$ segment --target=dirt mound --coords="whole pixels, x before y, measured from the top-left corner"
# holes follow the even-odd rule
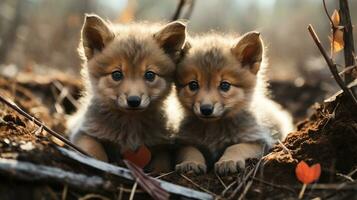
[[[264,158],[265,173],[267,178],[276,182],[283,182],[291,184],[297,183],[294,173],[295,166],[299,161],[303,160],[310,164],[318,163],[322,164],[323,172],[320,182],[331,182],[335,178],[336,172],[346,174],[350,172],[356,167],[357,163],[357,106],[352,103],[347,97],[339,96],[335,101],[323,104],[315,107],[315,113],[309,118],[298,124],[298,130],[288,135],[283,143],[286,149],[280,145],[276,145],[273,149],[271,153]]]

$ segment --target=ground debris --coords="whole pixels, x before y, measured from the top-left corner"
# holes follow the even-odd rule
[[[357,165],[357,123],[356,108],[352,106],[346,98],[340,95],[332,102],[316,105],[312,115],[298,124],[297,131],[290,133],[286,140],[282,142],[284,146],[277,144],[269,154],[263,158],[255,176],[251,175],[259,160],[248,160],[246,169],[235,175],[220,177],[213,172],[203,175],[186,174],[182,175],[173,172],[166,174],[152,174],[152,176],[160,176],[160,179],[210,194],[217,198],[238,198],[244,193],[245,199],[279,199],[296,198],[301,185],[296,181],[294,170],[298,161],[303,160],[310,164],[319,162],[322,166],[323,173],[316,189],[308,188],[308,198],[323,197],[330,195],[346,195],[353,190],[354,183],[350,181],[357,178],[355,173],[350,173]],[[119,194],[128,198],[132,190],[133,182],[125,182],[94,167],[90,167],[65,156],[58,148],[61,144],[32,122],[18,115],[13,111],[0,103],[0,177],[4,180],[0,185],[0,198],[4,197],[21,198],[19,191],[24,191],[36,199],[52,197],[60,199],[65,187],[68,199],[76,199],[88,195],[97,195],[111,199],[118,198]],[[12,80],[0,76],[0,94],[12,100],[24,110],[44,122],[57,131],[63,133],[66,115],[71,113],[76,109],[75,102],[78,98],[82,85],[77,81],[72,81],[66,76],[55,77],[37,79],[28,75],[26,79]],[[23,166],[40,166],[44,174],[37,179],[31,179],[30,175],[22,173]],[[302,117],[302,109],[307,110],[310,105],[297,103],[287,103],[285,107],[295,112],[295,117]],[[75,174],[81,177],[78,183],[68,178],[64,180],[58,177],[61,173],[71,176]],[[3,166],[8,166],[15,161],[22,163],[10,173]],[[138,187],[134,197],[144,199],[150,198]],[[65,98],[60,100],[57,98],[63,88],[67,88],[69,92]],[[277,91],[281,88],[291,88],[290,84],[285,87],[283,83],[273,84],[273,88]],[[282,103],[285,98],[276,91],[276,97]],[[60,172],[54,177],[47,170]],[[90,181],[92,185],[85,185],[92,177],[94,181]],[[308,97],[309,91],[303,95]],[[348,182],[347,186],[340,185]],[[299,109],[293,107],[300,105]],[[77,187],[84,184],[82,188]],[[289,102],[294,100],[289,98]],[[43,191],[40,196],[39,191]]]

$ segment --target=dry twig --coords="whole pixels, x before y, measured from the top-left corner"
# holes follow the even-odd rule
[[[216,173],[215,174],[215,175],[224,188],[227,189],[227,186],[226,185],[223,181],[221,177]]]
[[[136,181],[133,186],[130,194],[129,200],[133,200],[134,198],[134,197],[136,190],[138,182]]]
[[[295,194],[296,194],[296,191],[293,189],[283,185],[279,185],[271,183],[261,179],[260,179],[256,177],[251,178],[255,181],[259,182],[266,185],[279,189],[283,189]]]
[[[318,48],[323,56],[328,65],[328,66],[336,81],[345,94],[349,96],[356,105],[357,105],[357,101],[355,97],[348,87],[345,84],[341,77],[339,76],[336,65],[332,59],[328,56],[326,51],[323,47],[318,37],[311,24],[308,27],[309,32]]]
[[[171,20],[174,21],[180,19],[180,18],[182,11],[186,4],[188,4],[188,8],[186,13],[185,13],[183,18],[185,19],[189,19],[192,13],[194,6],[195,0],[179,0],[179,2],[175,12]]]
[[[179,19],[179,17],[185,4],[186,0],[180,0],[175,12],[172,18],[172,21],[174,21],[178,19]]]
[[[179,175],[188,181],[196,187],[200,189],[205,192],[217,197],[217,196],[219,196],[214,193],[210,191],[196,183],[186,176],[182,174]]]
[[[7,100],[3,97],[0,94],[0,102],[4,102],[3,103],[11,108],[21,115],[28,119],[29,120],[34,122],[37,126],[41,127],[50,134],[60,140],[64,143],[69,147],[83,154],[88,156],[88,154],[78,147],[71,142],[63,136],[60,134],[51,129],[42,122],[37,119],[26,112],[19,107],[13,102]]]

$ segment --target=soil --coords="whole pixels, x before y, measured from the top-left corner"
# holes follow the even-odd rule
[[[297,163],[303,159],[309,164],[320,163],[323,169],[319,183],[331,183],[338,184],[346,182],[346,178],[342,178],[336,173],[347,174],[354,170],[357,165],[357,107],[347,97],[340,95],[333,101],[314,106],[310,117],[298,123],[296,132],[290,133],[283,143],[288,152],[278,144],[261,160],[249,160],[245,170],[231,176],[219,177],[212,172],[206,175],[199,175],[187,174],[183,176],[175,173],[164,175],[162,179],[181,185],[217,195],[223,198],[231,197],[235,199],[244,194],[247,199],[277,199],[296,198],[301,185],[296,179],[294,170]],[[22,74],[16,79],[0,77],[0,94],[13,100],[19,106],[57,131],[64,133],[66,116],[76,110],[75,100],[79,97],[79,92],[82,87],[78,80],[64,75],[59,75],[55,77],[38,77],[32,74]],[[93,174],[107,178],[120,185],[120,182],[97,171],[84,166],[62,156],[54,146],[64,145],[47,134],[32,123],[4,105],[0,103],[0,158],[12,159],[61,168],[67,171],[91,175]],[[273,97],[287,109],[293,113],[295,118],[301,118],[306,115],[312,103],[321,98],[323,91],[308,85],[298,88],[289,83],[279,82],[272,82]],[[3,180],[0,184],[0,195],[1,199],[15,199],[21,191],[36,199],[40,197],[45,199],[60,198],[65,187],[65,183],[55,182],[37,182],[33,184],[0,171],[0,176]],[[350,190],[328,190],[308,190],[306,197],[325,197],[338,198],[355,194]],[[77,188],[68,188],[68,199],[76,199],[90,193],[98,194],[110,198],[117,198],[117,192],[110,192],[90,191]],[[69,94],[60,99],[62,90],[67,90]],[[353,180],[357,175],[350,175]],[[255,178],[250,178],[253,173]]]
[[[274,176],[269,177],[271,180],[282,181],[281,177],[285,178],[284,182],[291,183],[296,179],[285,175],[289,174],[293,175],[294,168],[298,161],[303,160],[309,164],[320,163],[323,169],[323,175],[320,181],[325,182],[330,182],[336,172],[347,174],[355,168],[357,163],[357,106],[352,103],[348,97],[342,96],[338,96],[335,101],[322,104],[315,107],[315,112],[310,118],[303,121],[297,125],[298,131],[289,134],[283,143],[290,152],[284,151],[281,145],[275,146],[270,154],[264,157],[266,174],[272,174],[270,170],[274,170]],[[282,177],[280,172],[286,174]],[[282,168],[279,170],[276,168]]]

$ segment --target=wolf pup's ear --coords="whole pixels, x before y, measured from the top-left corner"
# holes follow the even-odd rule
[[[92,58],[95,53],[98,52],[102,51],[105,46],[111,41],[112,41],[114,37],[114,33],[111,31],[109,26],[107,22],[106,22],[98,16],[96,15],[90,15],[86,14],[85,16],[85,20],[82,28],[81,35],[81,40],[85,56],[88,59]]]
[[[254,32],[249,32],[243,35],[239,41],[233,46],[231,50],[233,54],[238,60],[240,62],[241,62],[243,67],[249,67],[250,71],[254,74],[258,74],[257,73],[259,70],[263,55],[263,49],[264,49],[262,40],[259,32],[256,32],[252,31]]]
[[[160,47],[164,49],[165,53],[169,54],[172,59],[176,62],[180,57],[181,56],[181,52],[185,44],[187,32],[186,34],[186,26],[183,22],[175,21],[168,24],[161,29],[161,30],[154,34],[154,37],[160,46]]]

